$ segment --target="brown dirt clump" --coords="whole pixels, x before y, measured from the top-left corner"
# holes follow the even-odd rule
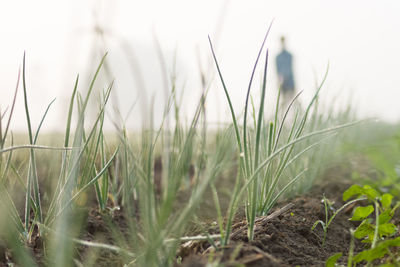
[[[186,251],[183,262],[183,266],[204,266],[210,258],[225,264],[225,266],[236,266],[240,264],[247,266],[324,266],[328,257],[341,251],[345,257],[348,253],[350,241],[349,228],[356,228],[348,219],[351,213],[350,209],[338,214],[329,228],[326,243],[322,247],[323,230],[319,225],[314,231],[310,231],[315,221],[325,219],[324,205],[321,201],[323,194],[330,200],[334,202],[333,206],[337,209],[342,205],[341,196],[342,192],[348,188],[349,183],[327,182],[316,186],[306,195],[297,197],[285,203],[280,203],[271,215],[258,218],[256,224],[254,241],[248,242],[247,227],[244,221],[234,225],[230,244],[226,247],[219,248],[216,252],[209,244],[202,244],[201,249],[197,245],[197,251],[191,254]],[[362,244],[356,240],[356,252],[362,248]]]

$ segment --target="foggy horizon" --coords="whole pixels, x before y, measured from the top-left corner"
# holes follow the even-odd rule
[[[321,81],[329,64],[328,78],[321,92],[321,97],[328,108],[336,98],[335,106],[344,107],[350,103],[360,118],[375,117],[392,123],[400,121],[400,114],[397,104],[400,97],[400,75],[396,74],[400,67],[400,39],[398,33],[400,22],[396,12],[400,8],[400,4],[393,0],[378,4],[372,1],[360,1],[327,3],[318,1],[309,1],[301,3],[294,1],[255,1],[250,5],[235,1],[174,1],[138,2],[116,1],[111,4],[105,1],[61,1],[57,4],[50,1],[40,1],[36,4],[25,1],[18,3],[10,2],[0,12],[0,32],[2,36],[0,74],[0,107],[2,112],[11,104],[17,78],[18,69],[22,64],[22,53],[26,50],[26,61],[28,98],[34,127],[38,124],[47,106],[56,97],[43,126],[44,131],[62,131],[64,126],[59,127],[59,120],[66,120],[68,104],[77,73],[80,77],[79,90],[84,93],[103,53],[108,52],[107,63],[111,71],[108,77],[103,69],[95,87],[98,93],[115,79],[115,86],[108,110],[113,118],[113,105],[118,107],[123,117],[127,116],[131,106],[135,104],[127,123],[128,128],[139,129],[145,119],[142,109],[150,110],[151,98],[155,95],[155,118],[160,122],[164,109],[166,87],[165,80],[171,83],[171,76],[176,69],[177,97],[182,95],[182,118],[190,118],[203,90],[199,71],[203,71],[211,85],[207,101],[207,114],[209,123],[230,122],[230,117],[226,100],[212,58],[207,36],[213,41],[224,78],[232,97],[235,111],[240,114],[244,107],[244,98],[253,65],[264,35],[273,20],[272,27],[266,45],[270,53],[268,68],[266,115],[273,106],[278,88],[275,59],[280,50],[279,37],[286,36],[287,48],[294,56],[294,72],[297,91],[303,90],[300,102],[307,103],[315,91],[316,83]],[[21,83],[11,129],[18,131],[27,128],[23,105],[23,92]],[[252,90],[252,96],[258,97],[262,65],[261,59]],[[163,73],[163,65],[158,55],[157,41],[165,57],[167,77]],[[103,30],[103,40],[98,33]]]

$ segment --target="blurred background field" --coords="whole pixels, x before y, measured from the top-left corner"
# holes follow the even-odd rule
[[[56,101],[43,127],[45,131],[60,130],[58,122],[66,119],[67,104],[77,72],[81,75],[81,81],[89,81],[92,68],[108,50],[108,71],[101,76],[107,80],[116,79],[110,102],[117,106],[124,118],[134,106],[126,124],[130,129],[140,129],[146,108],[155,94],[155,115],[159,123],[165,101],[167,86],[175,76],[179,96],[183,97],[181,109],[186,114],[194,114],[193,106],[204,89],[201,83],[202,76],[212,88],[207,103],[207,111],[210,123],[229,122],[229,115],[222,91],[218,90],[207,40],[207,34],[213,38],[235,106],[241,105],[257,48],[270,22],[274,21],[267,43],[272,59],[280,52],[279,38],[286,35],[288,50],[294,54],[295,78],[298,90],[305,90],[300,97],[302,103],[307,103],[314,93],[315,84],[321,79],[329,62],[330,69],[323,96],[328,104],[333,96],[341,99],[334,102],[338,109],[350,103],[361,117],[377,117],[392,122],[399,121],[399,112],[396,108],[399,91],[400,77],[396,74],[400,66],[400,41],[397,30],[400,24],[397,14],[399,7],[397,1],[386,1],[382,5],[372,1],[337,1],[333,3],[317,1],[254,1],[250,4],[239,1],[117,1],[91,1],[39,1],[34,3],[23,1],[9,3],[0,10],[0,33],[5,41],[1,45],[1,61],[0,103],[3,109],[10,103],[23,51],[27,52],[29,85],[28,92],[33,110],[41,111],[55,97]],[[267,93],[274,100],[278,85],[274,63],[271,59],[268,78]],[[13,130],[25,129],[21,99],[18,99]],[[41,115],[32,114],[32,120],[38,124]],[[97,91],[105,84],[99,81]],[[160,61],[160,49],[165,57]],[[113,127],[107,122],[108,129]]]

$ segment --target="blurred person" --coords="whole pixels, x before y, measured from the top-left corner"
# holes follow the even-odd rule
[[[276,60],[276,64],[278,76],[278,80],[281,94],[281,102],[284,108],[291,100],[294,96],[295,91],[295,87],[293,71],[292,63],[293,59],[292,54],[286,50],[285,42],[285,38],[283,35],[280,40],[281,40],[281,52],[277,55]]]

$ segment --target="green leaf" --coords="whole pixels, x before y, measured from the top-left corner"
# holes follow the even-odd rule
[[[351,198],[351,197],[361,195],[363,191],[362,192],[362,187],[356,184],[354,185],[353,185],[349,188],[343,193],[343,200],[346,201]]]
[[[386,240],[382,242],[378,243],[378,244],[375,248],[367,250],[365,250],[356,255],[353,259],[355,263],[356,263],[360,262],[364,260],[369,262],[383,257],[388,253],[388,247],[399,246],[400,246],[400,237],[396,237],[398,238]]]
[[[394,234],[397,230],[397,228],[394,224],[390,223],[386,223],[384,224],[380,224],[378,227],[378,232],[380,236],[390,236]]]
[[[390,209],[393,197],[394,196],[388,193],[384,193],[386,194],[382,195],[381,200],[382,205],[384,209]]]
[[[376,198],[380,196],[379,192],[374,189],[370,186],[369,185],[365,185],[364,187],[362,187],[356,184],[354,185],[353,185],[343,193],[343,200],[346,201],[352,197],[357,196],[355,197],[359,197],[363,195],[365,196],[372,201],[376,199]]]
[[[371,205],[369,205],[365,207],[358,207],[356,208],[352,217],[350,220],[353,221],[361,221],[368,217],[374,210],[374,207]]]
[[[379,223],[382,224],[388,223],[392,218],[394,214],[394,213],[391,209],[385,211],[380,214],[379,215]]]
[[[372,235],[373,237],[374,231],[374,227],[373,225],[369,223],[366,220],[362,222],[355,231],[354,234],[354,238],[355,236],[358,240],[359,239],[363,238],[369,235]]]
[[[381,244],[388,246],[386,247],[393,246],[400,246],[400,237],[396,237],[398,238],[383,241]]]
[[[362,189],[363,190],[362,194],[366,196],[369,199],[373,201],[374,200],[378,197],[380,197],[380,193],[374,189],[370,186],[369,185],[365,185]]]
[[[334,267],[338,259],[342,257],[343,254],[341,253],[337,253],[328,258],[328,260],[326,262],[326,267]]]
[[[354,262],[356,263],[360,262],[364,260],[368,262],[384,257],[387,253],[388,252],[386,247],[381,247],[379,246],[369,250],[365,250],[356,255],[353,259]]]

